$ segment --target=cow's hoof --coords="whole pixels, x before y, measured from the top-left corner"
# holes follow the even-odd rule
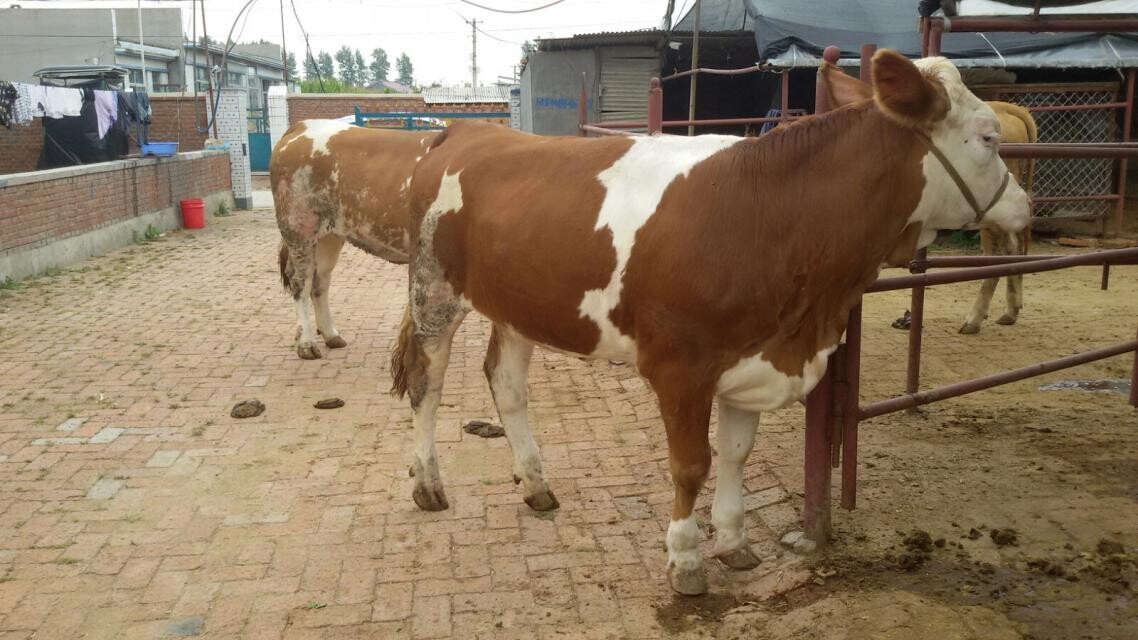
[[[743,547],[717,556],[718,560],[723,564],[728,567],[735,570],[748,570],[756,568],[761,562],[757,556],[751,549],[749,545],[744,545]]]
[[[324,341],[326,346],[332,349],[337,349],[347,347],[347,343],[340,335],[336,335],[331,337],[325,337]]]
[[[959,330],[959,334],[972,335],[980,333],[980,325],[978,324],[965,323]]]
[[[441,487],[433,489],[429,488],[422,484],[416,483],[413,492],[413,498],[418,507],[425,511],[441,511],[449,508],[449,504],[444,491]]]
[[[691,570],[679,570],[674,567],[670,567],[668,571],[669,584],[674,591],[683,595],[694,596],[706,594],[708,588],[706,577],[701,567]]]
[[[1007,326],[1016,324],[1017,320],[1016,316],[1012,316],[1005,314],[995,321],[998,324]]]
[[[551,511],[559,508],[559,503],[551,491],[535,494],[524,498],[525,503],[532,509],[536,511]]]
[[[320,359],[322,355],[318,347],[312,343],[308,343],[306,344],[298,344],[297,349],[297,353],[300,358],[306,360],[311,360]]]

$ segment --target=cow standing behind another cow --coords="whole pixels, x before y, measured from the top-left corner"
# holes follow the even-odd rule
[[[271,185],[282,242],[278,253],[282,282],[294,299],[297,317],[297,354],[305,360],[322,357],[314,338],[318,332],[330,349],[347,346],[334,324],[328,301],[330,278],[345,240],[364,251],[396,264],[408,262],[408,195],[412,171],[437,133],[368,129],[330,120],[305,120],[290,127],[273,150],[270,166]],[[311,323],[314,305],[316,326]]]
[[[997,101],[988,101],[1000,121],[1002,141],[1013,143],[1035,143],[1038,137],[1036,123],[1028,110],[1018,105]],[[980,227],[981,244],[984,255],[1027,255],[1031,237],[1031,225],[1017,231],[1008,231],[995,224],[985,224]],[[999,281],[998,277],[984,280],[976,300],[960,330],[963,335],[979,333],[981,324],[987,316],[991,299]],[[996,322],[1003,325],[1015,324],[1023,304],[1023,274],[1008,276],[1006,280],[1005,312]],[[1026,191],[1031,192],[1032,168],[1033,162],[1025,159],[1007,160],[1008,168]]]

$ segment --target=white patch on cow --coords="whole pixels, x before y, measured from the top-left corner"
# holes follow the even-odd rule
[[[719,405],[719,418],[717,430],[717,443],[716,481],[712,515],[712,522],[715,528],[715,555],[726,555],[737,551],[748,545],[744,522],[744,507],[742,499],[742,481],[745,464],[752,450],[759,421],[759,413],[740,409],[729,404],[721,399]]]
[[[407,192],[411,186],[412,176],[409,175],[401,186],[400,189],[400,193],[402,194]]]
[[[628,151],[611,166],[598,174],[597,179],[605,187],[606,193],[594,228],[600,230],[607,227],[612,233],[617,262],[606,288],[587,291],[579,305],[580,316],[592,319],[601,330],[601,337],[592,357],[634,360],[636,347],[632,339],[621,334],[609,318],[610,313],[619,303],[623,284],[622,280],[633,249],[636,233],[654,214],[666,189],[678,176],[686,177],[694,166],[716,153],[738,142],[741,138],[731,136],[705,135],[692,138],[675,136],[636,137]]]
[[[804,363],[801,375],[788,375],[779,371],[760,353],[744,358],[720,376],[717,385],[717,393],[723,401],[737,408],[752,412],[776,410],[790,405],[803,399],[815,386],[825,372],[829,355],[835,351],[837,344],[818,351],[814,358]]]
[[[320,154],[329,155],[328,144],[331,138],[337,134],[352,128],[354,126],[349,124],[330,120],[305,120],[305,127],[304,136],[312,140],[312,155]]]
[[[701,565],[701,559],[698,548],[701,536],[694,512],[685,519],[670,521],[666,536],[666,545],[668,552],[668,565],[680,571],[694,571],[699,569]]]

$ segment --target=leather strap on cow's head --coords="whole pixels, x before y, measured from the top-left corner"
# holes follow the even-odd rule
[[[932,154],[936,157],[955,184],[965,199],[972,208],[975,214],[974,223],[979,224],[985,214],[994,207],[1006,190],[1010,181],[1010,172],[1006,172],[998,189],[986,207],[981,208],[976,198],[959,173],[954,167],[949,159],[937,147],[929,137],[925,136]]]

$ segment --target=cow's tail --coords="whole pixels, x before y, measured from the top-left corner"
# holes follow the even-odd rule
[[[410,304],[405,309],[399,333],[392,349],[390,365],[390,371],[392,379],[391,395],[402,399],[408,391],[408,369],[415,364],[409,361],[415,356],[415,346],[413,342],[413,326],[411,315]]]
[[[289,254],[288,246],[283,241],[280,243],[278,259],[281,281],[285,289],[291,291],[291,284]]]

